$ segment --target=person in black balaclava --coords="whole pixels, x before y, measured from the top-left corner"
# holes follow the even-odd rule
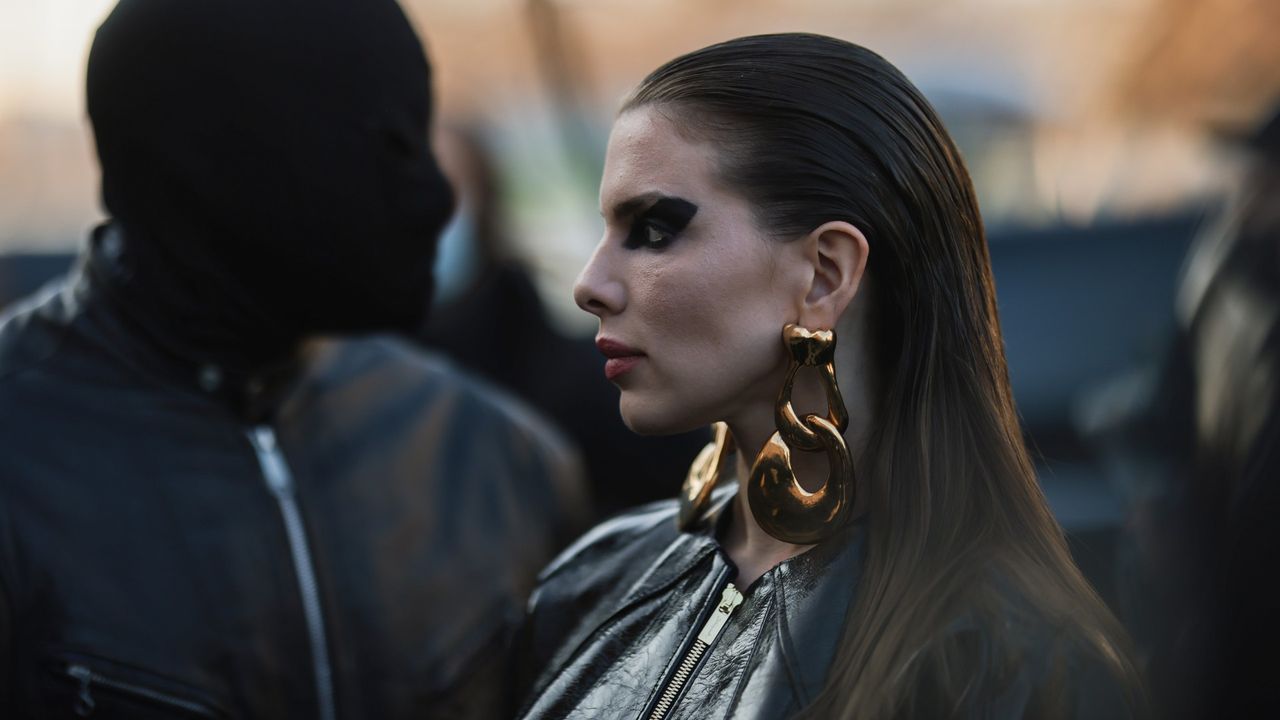
[[[415,330],[425,321],[436,237],[453,201],[428,146],[431,77],[418,40],[393,0],[121,0],[95,36],[88,69],[88,105],[102,167],[103,198],[109,213],[69,278],[0,318],[0,717],[484,717],[503,707],[506,632],[538,570],[583,521],[577,464],[560,439],[527,411],[380,330]]]
[[[189,353],[242,370],[289,349],[305,333],[415,328],[425,320],[436,236],[452,212],[452,194],[428,147],[430,76],[419,42],[395,3],[297,0],[234,0],[212,3],[123,0],[102,26],[93,42],[88,73],[88,104],[103,170],[103,199],[127,239],[121,263],[134,276],[120,297],[158,335],[182,339]]]

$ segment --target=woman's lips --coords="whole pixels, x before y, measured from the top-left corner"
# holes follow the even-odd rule
[[[606,361],[605,368],[605,374],[607,379],[611,381],[628,372],[643,359],[642,356],[627,356],[629,357],[611,358]]]
[[[605,366],[605,374],[607,379],[612,381],[633,369],[645,356],[642,352],[632,348],[619,341],[602,337],[596,340],[597,347],[607,359]]]

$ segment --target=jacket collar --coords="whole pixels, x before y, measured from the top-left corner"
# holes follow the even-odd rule
[[[846,617],[861,579],[865,554],[866,521],[858,520],[807,551],[780,563],[765,573],[751,588],[752,593],[772,594],[776,605],[775,630],[792,685],[802,705],[810,703],[821,691],[843,632]],[[673,579],[694,566],[709,552],[716,552],[734,575],[736,567],[718,542],[731,516],[730,507],[737,494],[737,483],[729,483],[714,491],[710,507],[699,522],[681,535],[668,554],[654,565],[663,570],[664,577]]]
[[[304,354],[301,347],[277,360],[241,367],[216,359],[153,331],[143,312],[131,306],[117,290],[131,281],[129,269],[121,261],[125,239],[119,225],[105,224],[95,229],[68,282],[81,329],[98,337],[103,347],[127,364],[153,379],[209,399],[226,408],[241,421],[252,424],[269,420],[297,384],[304,366]]]
[[[778,610],[776,616],[778,637],[782,654],[801,704],[806,706],[821,692],[844,629],[846,617],[856,595],[863,571],[866,529],[865,522],[856,522],[807,552],[784,562],[770,571]]]

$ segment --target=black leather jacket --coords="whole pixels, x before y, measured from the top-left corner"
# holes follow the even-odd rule
[[[505,697],[503,626],[518,611],[539,567],[577,530],[579,482],[574,457],[525,410],[395,339],[378,338],[314,344],[289,371],[235,388],[220,388],[216,368],[190,368],[172,360],[132,328],[101,293],[96,258],[55,292],[6,318],[0,328],[0,717],[450,718],[489,715]],[[240,408],[269,406],[260,420],[230,409],[227,392],[246,394]]]
[[[589,532],[545,570],[530,601],[520,642],[522,718],[648,718],[709,720],[713,718],[786,718],[808,705],[824,687],[850,603],[854,600],[864,565],[865,525],[856,523],[807,552],[783,562],[763,574],[740,598],[725,592],[737,571],[716,540],[734,494],[721,488],[709,517],[689,533],[676,530],[674,501],[656,504],[614,519]],[[1022,662],[1008,675],[982,663],[966,668],[974,690],[958,703],[931,695],[923,687],[906,717],[1007,719],[1044,716],[1038,689],[1060,668],[1069,673],[1065,693],[1052,701],[1054,716],[1093,720],[1129,716],[1119,685],[1093,661],[1064,647],[1046,625],[1027,625],[1009,633],[1021,647]],[[960,618],[948,632],[988,648],[990,635],[981,625]]]
[[[667,718],[784,717],[806,705],[821,689],[861,570],[863,527],[857,524],[826,542],[769,570],[748,589],[740,604],[726,614],[725,593],[737,571],[716,540],[716,528],[729,514],[723,510],[733,495],[718,490],[715,510],[692,532],[676,531],[674,502],[659,503],[609,521],[587,534],[545,570],[531,600],[521,639],[522,689],[528,698],[521,715],[527,718],[648,718],[665,693],[676,696]],[[691,652],[704,653],[683,689],[667,690]],[[699,636],[711,641],[705,651],[700,650]]]

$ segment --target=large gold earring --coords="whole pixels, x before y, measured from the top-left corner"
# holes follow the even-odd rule
[[[755,520],[768,534],[782,541],[801,545],[814,544],[829,536],[848,522],[854,504],[855,480],[851,457],[842,435],[848,425],[848,414],[835,378],[834,359],[836,338],[832,330],[809,331],[792,323],[783,328],[783,339],[790,356],[790,365],[775,408],[776,430],[755,459],[748,484],[748,500]],[[796,373],[804,366],[815,367],[825,388],[828,404],[827,418],[808,413],[802,420],[797,417],[791,398]],[[791,463],[792,448],[808,452],[826,451],[830,469],[825,486],[810,494],[797,483]]]
[[[702,449],[692,464],[681,491],[677,524],[680,530],[689,530],[705,512],[709,504],[712,491],[719,482],[721,471],[734,449],[734,441],[725,422],[717,422],[712,425],[714,440]]]

